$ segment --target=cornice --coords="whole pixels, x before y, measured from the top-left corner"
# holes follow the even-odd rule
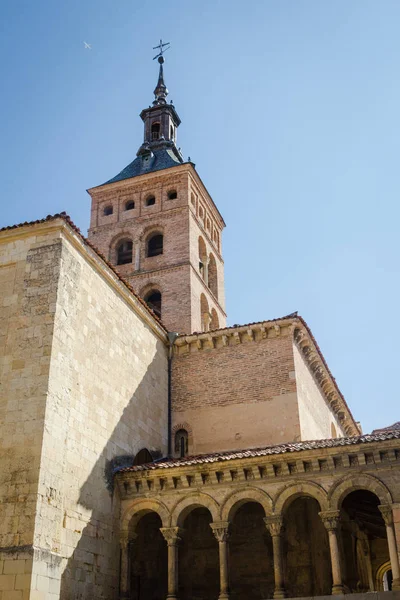
[[[310,334],[308,329],[304,325],[299,323],[300,326],[295,328],[293,336],[294,342],[305,360],[313,376],[327,403],[336,415],[347,436],[359,435],[361,432],[351,413],[345,401],[320,352]]]
[[[312,477],[315,482],[315,477],[326,475],[331,478],[334,473],[342,476],[346,474],[364,472],[373,473],[377,470],[398,468],[400,464],[400,439],[389,439],[381,441],[367,442],[357,445],[349,445],[288,452],[281,454],[235,458],[229,460],[178,465],[165,468],[155,466],[150,470],[133,471],[123,470],[115,474],[123,497],[139,496],[153,491],[156,495],[162,491],[167,492],[179,488],[218,486],[222,484],[228,485],[249,484],[259,481],[271,482],[296,479],[297,483],[303,479]],[[247,450],[243,450],[244,456]]]

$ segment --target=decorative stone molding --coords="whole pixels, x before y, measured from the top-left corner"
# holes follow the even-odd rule
[[[176,546],[181,542],[183,538],[184,530],[179,527],[170,527],[166,528],[159,528],[164,538],[167,542],[168,546]]]
[[[318,513],[324,525],[328,532],[333,531],[338,529],[340,524],[340,510],[331,510],[329,511],[325,511]]]
[[[309,368],[312,373],[328,404],[337,416],[347,436],[352,436],[359,435],[360,431],[350,412],[344,399],[340,392],[334,379],[329,371],[321,354],[315,346],[314,342],[306,328],[299,321],[299,326],[294,329],[293,336],[296,345],[308,364]]]
[[[393,515],[392,506],[390,505],[379,505],[378,507],[381,514],[384,520],[386,526],[390,526],[393,525]]]
[[[229,537],[229,527],[230,523],[226,521],[220,521],[218,522],[214,522],[210,523],[210,526],[212,530],[214,535],[218,542],[227,542],[227,541]]]
[[[266,517],[263,519],[266,526],[272,537],[281,535],[283,531],[283,517],[280,515],[274,515],[272,516]]]

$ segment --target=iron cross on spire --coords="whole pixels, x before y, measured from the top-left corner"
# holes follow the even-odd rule
[[[159,50],[159,53],[152,59],[154,60],[158,58],[160,63],[164,62],[163,55],[170,47],[170,42],[163,43],[161,38],[160,40],[160,44],[157,46],[152,48]]]

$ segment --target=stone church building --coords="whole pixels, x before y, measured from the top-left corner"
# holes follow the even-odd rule
[[[296,314],[231,328],[226,325],[222,239],[224,220],[190,159],[185,161],[176,143],[180,119],[175,107],[168,101],[161,55],[155,99],[141,114],[145,136],[132,163],[107,182],[91,189],[91,221],[87,240],[64,213],[0,230],[0,600],[265,600],[269,598],[300,597],[372,593],[399,598],[400,502],[400,424],[363,436],[306,322]]]

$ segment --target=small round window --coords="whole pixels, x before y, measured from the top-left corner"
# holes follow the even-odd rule
[[[135,202],[133,201],[128,201],[125,205],[125,210],[130,211],[128,210],[133,210],[135,207]]]
[[[105,216],[108,216],[113,214],[113,207],[110,205],[105,207],[103,212]]]
[[[168,198],[169,200],[173,200],[177,198],[177,191],[175,190],[170,190],[168,193]]]

